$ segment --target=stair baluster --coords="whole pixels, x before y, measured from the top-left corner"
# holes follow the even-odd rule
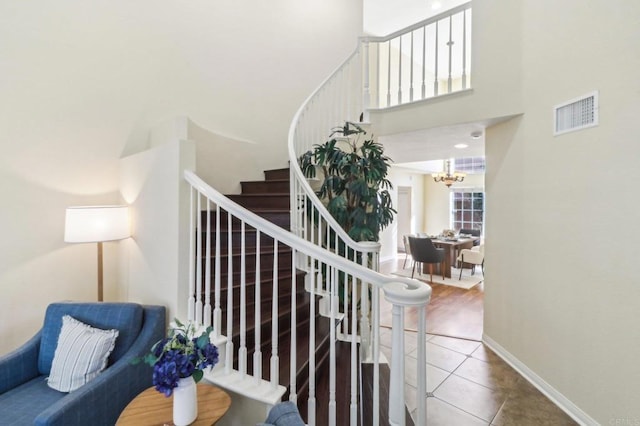
[[[333,250],[328,251],[283,229],[289,222],[282,219],[268,206],[260,207],[255,193],[246,199],[242,196],[233,196],[236,201],[251,204],[256,211],[282,226],[276,225],[246,210],[206,185],[191,172],[185,172],[186,178],[197,191],[192,198],[193,211],[206,206],[198,221],[191,219],[196,231],[194,255],[199,254],[202,259],[193,259],[193,264],[201,271],[198,277],[204,281],[190,286],[189,309],[195,319],[198,300],[203,300],[202,291],[214,297],[214,323],[217,309],[223,312],[219,330],[226,330],[226,335],[215,336],[224,343],[224,366],[206,374],[208,379],[235,392],[272,404],[283,398],[296,401],[308,424],[350,424],[354,426],[370,423],[369,418],[376,418],[379,408],[379,383],[372,383],[373,397],[365,397],[361,391],[363,380],[360,364],[365,353],[373,353],[373,378],[380,377],[377,350],[379,342],[378,290],[392,289],[406,295],[406,300],[393,303],[425,305],[431,292],[428,286],[409,279],[385,277],[365,267],[377,264],[377,255],[370,253],[359,254],[351,248],[343,250],[343,243],[323,220],[316,226],[308,226],[305,231],[309,240],[322,241]],[[212,267],[211,250],[215,243],[214,281],[220,283],[227,276],[226,290],[207,287],[207,269]],[[368,326],[361,316],[368,317],[369,306],[372,310],[372,343],[363,343],[369,338],[358,329]],[[271,344],[271,355],[267,365],[263,368],[262,346]],[[282,206],[282,196],[267,197],[272,206]],[[362,409],[363,399],[376,399],[373,409]],[[262,279],[266,274],[271,280],[271,285],[263,293]],[[309,210],[313,224],[320,216],[317,211]],[[211,229],[211,214],[216,214],[215,230]],[[339,303],[338,291],[347,299],[347,304]],[[367,297],[371,290],[373,299],[370,306]],[[348,325],[343,328],[344,317],[349,317]],[[211,211],[211,203],[215,204],[215,213]],[[202,232],[216,234],[205,237]],[[222,248],[226,237],[226,251]]]

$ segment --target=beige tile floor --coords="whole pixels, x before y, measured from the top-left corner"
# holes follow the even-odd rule
[[[576,425],[574,421],[494,353],[480,342],[433,335],[427,335],[426,349],[427,359],[427,421],[429,426],[463,426],[488,425],[509,426]],[[417,336],[415,332],[406,331],[405,336],[405,373],[406,381],[405,392],[409,410],[414,418],[417,405],[416,374]],[[390,359],[391,355],[391,333],[389,329],[381,328],[381,344],[383,353]]]

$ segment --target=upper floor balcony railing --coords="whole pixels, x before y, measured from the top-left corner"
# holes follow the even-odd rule
[[[365,54],[364,89],[366,106],[374,108],[386,108],[471,88],[471,1],[464,4],[389,35],[381,37],[368,36],[362,39]]]

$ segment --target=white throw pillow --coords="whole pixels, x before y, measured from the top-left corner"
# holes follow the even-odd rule
[[[50,375],[47,381],[50,388],[63,392],[70,392],[75,390],[95,378],[100,372],[106,368],[108,357],[114,348],[116,339],[119,334],[119,330],[103,330],[92,327],[79,321],[68,315],[64,315],[62,319],[62,326],[52,364]]]

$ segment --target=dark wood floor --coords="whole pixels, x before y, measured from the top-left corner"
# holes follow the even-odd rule
[[[430,284],[432,288],[432,297],[427,312],[427,333],[478,341],[482,339],[483,321],[483,306],[484,282],[469,290],[438,284]],[[416,309],[406,308],[405,313],[405,328],[411,330],[417,330],[417,313]],[[383,300],[381,304],[381,326],[386,327],[391,327],[391,305]],[[380,268],[382,273],[390,273],[402,268],[402,260],[383,263]]]

